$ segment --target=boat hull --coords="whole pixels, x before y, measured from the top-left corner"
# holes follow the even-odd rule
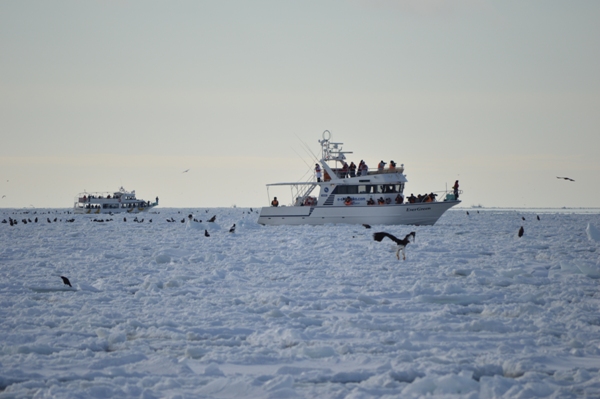
[[[365,206],[319,206],[263,207],[257,222],[263,225],[319,225],[332,223],[337,224],[412,225],[434,225],[445,211],[461,202],[456,200],[446,201],[410,204],[396,204]]]
[[[75,214],[114,214],[121,213],[128,214],[126,213],[133,214],[147,212],[153,208],[153,206],[149,207],[145,207],[141,208],[140,207],[128,208],[93,208],[89,209],[77,207],[74,207],[73,212]]]

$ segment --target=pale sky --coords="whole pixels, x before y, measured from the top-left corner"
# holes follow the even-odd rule
[[[509,207],[600,207],[600,1],[508,0],[456,0],[222,1],[0,1],[0,198],[0,207],[71,207],[77,193],[134,188],[140,199],[160,198],[163,207],[267,206],[266,183],[301,180],[313,162],[304,149],[305,144],[318,154],[321,134],[326,129],[351,152],[348,160],[364,160],[373,168],[380,159],[404,164],[408,180],[405,191],[416,194],[443,190],[459,178],[464,206]],[[556,176],[569,176],[577,181],[558,180]]]

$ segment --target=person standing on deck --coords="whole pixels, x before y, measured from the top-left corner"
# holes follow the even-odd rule
[[[352,162],[351,163],[349,166],[349,173],[350,177],[355,177],[356,175],[356,169],[357,169],[356,165]]]
[[[321,182],[322,175],[321,166],[320,168],[319,164],[315,164],[315,173],[317,180],[317,182]]]
[[[361,176],[367,176],[368,174],[368,166],[365,161],[364,163],[363,161],[361,169]]]
[[[343,165],[341,173],[341,178],[347,178],[348,176],[349,167],[347,163],[345,162],[343,162]]]

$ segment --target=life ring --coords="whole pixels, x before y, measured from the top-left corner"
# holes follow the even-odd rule
[[[352,205],[353,203],[352,199],[349,197],[347,197],[344,202],[345,205],[348,206]]]

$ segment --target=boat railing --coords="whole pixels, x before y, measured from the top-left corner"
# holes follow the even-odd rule
[[[304,203],[305,199],[308,198],[316,186],[316,182],[315,184],[309,185],[300,186],[297,190],[296,197],[298,199]]]
[[[371,170],[367,172],[367,175],[378,175],[383,174],[400,173],[404,173],[404,168],[397,167],[395,168],[386,168],[382,170]],[[351,176],[349,173],[344,171],[340,168],[331,168],[334,173],[336,174],[337,178],[356,177],[360,176],[357,170],[355,176]],[[329,181],[330,179],[326,172],[324,181]]]

